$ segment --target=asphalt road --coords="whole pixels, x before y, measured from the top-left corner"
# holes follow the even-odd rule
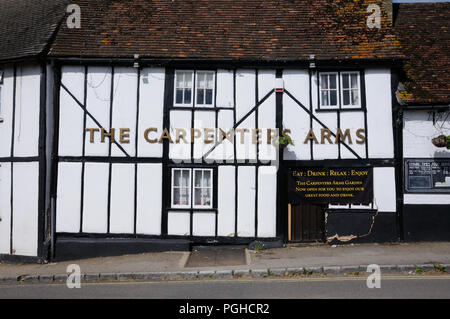
[[[64,284],[34,284],[0,285],[0,298],[62,298],[66,299],[89,298],[130,298],[137,299],[141,298],[186,299],[219,299],[223,298],[236,299],[252,299],[279,298],[283,299],[312,298],[440,298],[450,298],[450,275],[404,276],[397,276],[383,277],[380,288],[368,289],[366,283],[366,278],[362,277],[299,278],[281,279],[252,279],[180,281],[160,282],[125,282],[103,283],[82,283],[81,289],[68,289]]]

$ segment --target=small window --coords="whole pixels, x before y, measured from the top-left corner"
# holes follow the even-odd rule
[[[347,107],[360,107],[360,93],[359,76],[359,72],[341,72],[341,81],[342,91],[341,89],[342,106]]]
[[[191,169],[174,169],[172,172],[172,208],[191,208]]]
[[[172,208],[182,208],[209,209],[213,208],[213,169],[181,169],[177,168],[172,170]],[[193,203],[191,203],[191,193],[192,197]]]
[[[320,73],[319,77],[320,97],[320,106],[331,107],[338,107],[338,72],[333,72],[331,73]]]
[[[213,106],[214,102],[215,73],[212,71],[198,71],[196,75],[196,106]]]
[[[200,169],[194,169],[194,208],[212,208],[212,170]]]
[[[192,95],[193,91],[194,73],[193,71],[175,71],[175,105],[180,106],[192,106]]]

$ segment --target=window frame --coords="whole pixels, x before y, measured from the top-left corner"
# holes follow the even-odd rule
[[[179,70],[175,70],[174,75],[174,85],[173,83],[174,89],[174,106],[183,107],[191,107],[195,104],[194,103],[195,96],[192,95],[195,94],[195,80],[196,82],[195,70],[185,70],[181,69]],[[192,82],[191,93],[191,102],[189,103],[177,103],[177,80],[178,76],[177,73],[183,73],[191,72],[192,74],[191,78]],[[184,90],[187,89],[183,87],[183,100],[184,98]]]
[[[340,103],[342,108],[361,108],[362,106],[361,82],[361,72],[359,71],[340,71],[339,74],[340,79],[339,83],[340,89]],[[357,76],[357,80],[358,100],[359,104],[353,104],[345,105],[344,102],[344,94],[343,79],[343,75],[348,75],[356,74]],[[349,86],[350,86],[347,90],[350,92],[354,90],[351,86],[351,75],[349,78]],[[350,99],[351,101],[351,97],[350,95]]]
[[[316,77],[317,81],[317,111],[351,111],[366,110],[365,82],[364,77],[364,69],[343,69],[345,70],[327,69],[318,69],[314,76]],[[338,93],[337,102],[339,104],[331,106],[322,104],[321,83],[321,75],[325,74],[337,74],[337,89]],[[344,105],[343,102],[343,74],[356,74],[358,78],[357,83],[358,83],[359,105]]]
[[[319,108],[330,109],[336,109],[340,108],[340,87],[339,78],[340,80],[339,72],[335,71],[325,71],[323,72],[318,72],[318,80],[319,100]],[[321,81],[322,75],[335,75],[336,77],[336,95],[337,93],[336,101],[337,105],[324,105],[323,102],[322,95],[322,91],[323,91],[321,87],[322,82]],[[330,89],[326,89],[327,92],[333,91]]]
[[[210,211],[215,209],[215,204],[214,200],[215,195],[214,193],[216,188],[215,179],[215,173],[214,168],[190,167],[174,167],[170,169],[171,178],[171,182],[170,189],[171,195],[170,209],[177,210],[205,210]],[[195,171],[209,171],[211,178],[210,186],[211,192],[210,205],[195,205]],[[175,177],[175,171],[189,171],[189,205],[175,205],[174,201],[175,193],[175,188],[182,188],[180,187],[175,187],[174,181]],[[202,189],[206,187],[199,187]]]
[[[195,74],[194,78],[195,82],[194,88],[195,90],[195,99],[194,103],[195,107],[206,108],[214,108],[215,104],[216,83],[216,71],[210,70],[197,70],[194,72]],[[198,99],[197,90],[199,89],[198,84],[198,75],[199,73],[212,74],[213,78],[212,97],[212,103],[210,104],[205,104],[207,103],[202,104],[198,104]],[[205,92],[206,92],[206,88],[202,88]]]
[[[171,204],[170,206],[175,209],[190,209],[192,206],[192,169],[190,168],[173,168],[171,172],[171,186],[170,184],[171,190]],[[188,171],[189,173],[189,186],[187,187],[189,191],[188,199],[189,203],[188,205],[175,205],[174,200],[175,196],[174,195],[175,193],[174,188],[175,190],[175,185],[174,181],[175,177],[175,171],[179,171],[183,172],[184,171]],[[187,188],[185,187],[179,186],[176,188]]]

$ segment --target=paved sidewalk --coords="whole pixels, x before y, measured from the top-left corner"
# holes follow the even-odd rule
[[[64,281],[67,276],[66,270],[68,265],[73,264],[79,265],[85,281],[112,280],[138,280],[212,278],[253,276],[251,277],[270,276],[325,274],[333,275],[340,274],[355,274],[366,271],[366,266],[370,264],[377,264],[382,266],[382,271],[389,272],[441,272],[445,268],[450,272],[450,242],[438,242],[434,243],[366,244],[337,246],[319,245],[289,245],[283,248],[253,251],[247,251],[247,264],[238,266],[205,267],[185,268],[190,252],[175,252],[153,253],[86,259],[40,265],[34,264],[13,265],[9,264],[0,264],[0,283],[15,281],[49,282]]]

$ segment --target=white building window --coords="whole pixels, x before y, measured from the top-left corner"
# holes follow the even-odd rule
[[[174,106],[185,107],[191,107],[194,105],[200,107],[213,107],[215,103],[215,71],[203,71],[181,70],[176,70],[175,75],[174,102]]]
[[[172,208],[180,208],[209,209],[213,208],[213,169],[187,169],[177,168],[172,170]],[[193,194],[193,203],[191,203],[191,194]]]
[[[196,106],[214,106],[214,99],[215,77],[215,73],[212,71],[198,71],[196,74]]]
[[[175,74],[175,106],[192,106],[192,101],[193,99],[192,95],[193,91],[194,75],[194,71],[176,71]]]
[[[344,71],[342,72],[323,72],[319,73],[319,99],[320,107],[335,109],[342,107],[345,108],[361,108],[361,96],[360,73],[359,71]]]
[[[194,208],[212,208],[212,170],[208,169],[194,169]]]
[[[326,73],[320,73],[319,76],[320,100],[320,106],[331,107],[338,107],[338,72],[328,72]]]
[[[341,72],[341,99],[342,106],[347,107],[360,107],[361,103],[360,102],[360,97],[359,72]]]
[[[172,208],[191,208],[191,169],[173,169],[172,174]]]

